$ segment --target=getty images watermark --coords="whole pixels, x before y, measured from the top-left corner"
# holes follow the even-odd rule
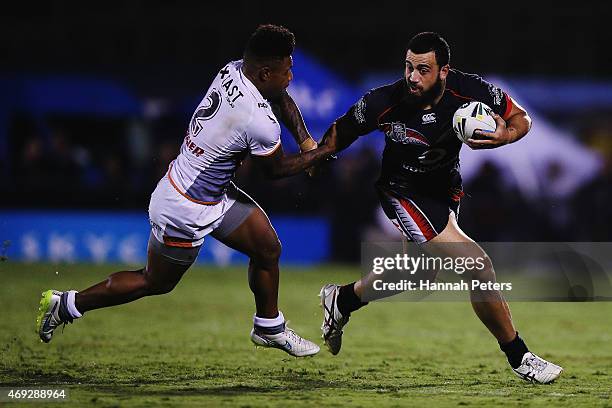
[[[420,246],[410,242],[362,243],[362,266],[363,301],[382,300],[400,300],[417,301],[421,300],[452,301],[474,300],[488,301],[502,296],[509,300],[534,301],[595,301],[612,300],[612,243],[446,243]]]
[[[423,276],[430,276],[435,273],[444,272],[453,272],[460,275],[467,273],[476,273],[485,277],[488,264],[485,256],[472,257],[468,256],[445,257],[437,256],[428,256],[423,253],[417,256],[412,256],[405,254],[397,254],[393,257],[373,257],[371,273],[379,278],[373,278],[372,289],[376,291],[457,291],[480,290],[512,290],[512,282],[496,282],[491,279],[487,280],[471,279],[470,281],[460,280],[456,282],[450,282],[434,281],[428,278],[424,279],[401,279],[397,281],[386,281],[383,276],[396,272],[398,277],[404,274]]]

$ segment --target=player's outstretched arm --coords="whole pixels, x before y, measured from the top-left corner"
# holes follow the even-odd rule
[[[327,132],[320,141],[318,145],[323,145],[328,143],[327,137],[330,135],[330,130],[335,127],[336,131],[334,136],[336,137],[335,146],[335,151],[338,152],[347,148],[359,137],[363,135],[355,127],[351,125],[351,122],[346,120],[346,115],[344,115],[331,125]],[[325,166],[325,163],[321,163],[314,166],[308,170],[308,176],[315,178],[321,175]],[[332,159],[336,159],[336,156],[331,156],[328,161]]]
[[[303,153],[293,155],[285,156],[281,145],[272,154],[265,156],[252,156],[255,163],[262,168],[265,175],[270,178],[275,179],[291,176],[297,174],[319,162],[331,156],[336,150],[336,126],[332,125],[323,137],[327,141],[314,149]]]
[[[302,153],[316,148],[317,144],[308,131],[299,108],[293,99],[286,90],[285,90],[275,103],[279,107],[280,113],[280,120],[290,132],[296,142],[299,146]]]
[[[346,118],[346,114],[338,119],[330,127],[321,140],[320,143],[321,144],[327,143],[326,138],[331,135],[330,131],[333,127],[337,127],[334,135],[336,139],[335,143],[336,147],[336,152],[342,151],[347,148],[361,136],[364,134],[360,133],[352,126],[350,121]]]
[[[492,114],[497,124],[496,132],[491,133],[476,131],[477,139],[472,138],[466,142],[472,149],[487,149],[494,148],[518,141],[528,133],[531,127],[532,122],[530,117],[526,111],[515,101],[511,99],[512,105],[512,109],[505,119],[496,114]]]

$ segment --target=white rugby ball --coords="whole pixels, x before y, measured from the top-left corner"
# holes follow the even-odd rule
[[[460,140],[465,143],[467,141],[473,136],[475,130],[480,130],[490,132],[495,132],[496,128],[496,124],[495,119],[491,116],[492,110],[491,108],[482,102],[473,101],[464,104],[458,108],[453,117],[453,129]]]

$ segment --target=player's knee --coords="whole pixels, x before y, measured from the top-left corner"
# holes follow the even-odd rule
[[[472,279],[476,279],[482,281],[490,281],[494,279],[495,275],[492,260],[488,255],[484,254],[484,255],[480,256],[477,263],[478,267],[472,270]]]
[[[148,296],[165,294],[170,292],[174,289],[178,282],[173,280],[162,280],[153,278],[149,269],[144,269],[143,273],[144,279],[144,290]]]
[[[124,285],[125,277],[124,275],[125,271],[114,273],[108,276],[105,281],[105,286],[107,290],[114,291]],[[133,274],[129,282],[130,286],[136,290],[141,290],[146,289],[146,278],[145,276],[146,272],[145,268],[137,270],[127,271],[136,274],[137,278],[133,278]]]
[[[159,295],[168,293],[172,291],[176,286],[177,282],[148,282],[147,291],[148,295]]]
[[[276,236],[272,239],[266,240],[258,245],[256,252],[253,256],[254,261],[260,263],[269,264],[273,264],[278,263],[281,255],[282,250],[282,246],[280,240]]]

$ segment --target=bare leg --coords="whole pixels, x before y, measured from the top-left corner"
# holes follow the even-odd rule
[[[242,225],[226,237],[220,240],[225,244],[248,255],[251,259],[249,265],[249,285],[255,296],[257,315],[264,318],[273,318],[279,315],[277,303],[279,280],[279,268],[278,264],[281,248],[277,235],[264,212],[257,207]],[[165,258],[149,250],[147,266],[141,270],[116,272],[103,281],[78,293],[75,299],[75,305],[81,313],[91,310],[130,302],[145,296],[167,293],[173,289],[189,267],[168,262]]]
[[[250,257],[248,272],[250,288],[254,295],[256,306],[256,316],[264,318],[274,318],[278,316],[279,261],[281,250],[281,244],[275,231],[265,213],[259,208],[255,208],[246,220],[235,230],[226,237],[219,239],[224,244],[245,254]]]
[[[482,257],[486,259],[486,267],[481,276],[474,276],[475,279],[494,281],[495,277],[494,270],[489,258],[483,250],[459,228],[454,215],[450,214],[447,226],[439,235],[423,245],[423,249],[432,255],[459,257],[469,256],[473,258]],[[473,310],[481,321],[501,344],[512,341],[516,335],[508,305],[499,291],[490,291],[472,290],[470,296]],[[354,293],[361,298],[365,287],[371,286],[370,280],[381,278],[379,277],[366,276],[354,284]],[[451,246],[447,243],[461,243],[466,245]]]
[[[509,308],[507,303],[499,291],[490,291],[472,290],[470,296],[473,310],[482,322],[500,343],[506,343],[511,341],[515,338],[516,334]],[[482,257],[486,260],[485,267],[480,276],[473,276],[474,279],[494,281],[495,273],[490,259],[482,249],[459,228],[454,215],[450,213],[448,223],[445,229],[437,236],[423,246],[427,252],[457,257],[462,256],[468,256],[473,258]],[[449,243],[465,243],[465,245],[454,247],[444,244]]]
[[[75,301],[76,308],[83,314],[87,311],[131,302],[145,296],[162,294],[170,292],[177,284],[189,266],[170,263],[165,258],[149,249],[148,253],[147,266],[142,269],[134,271],[123,271],[114,273],[105,280],[76,294]]]

